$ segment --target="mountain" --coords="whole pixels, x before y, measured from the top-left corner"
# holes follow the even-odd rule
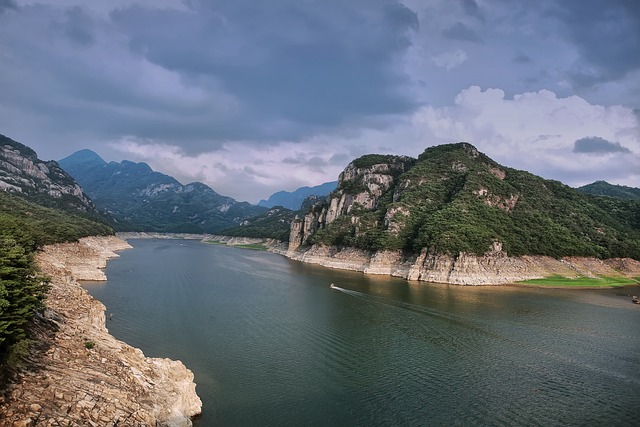
[[[277,206],[281,206],[292,210],[296,210],[300,209],[302,202],[308,197],[312,195],[321,196],[326,196],[336,189],[338,182],[336,180],[331,182],[327,182],[317,186],[311,187],[302,187],[292,192],[280,191],[273,194],[266,200],[261,200],[257,205],[269,208]]]
[[[114,218],[113,226],[120,231],[144,231],[198,233],[210,233],[238,224],[245,219],[263,212],[267,209],[244,202],[238,202],[232,198],[220,195],[206,185],[199,182],[183,185],[172,177],[153,170],[145,163],[137,163],[125,160],[121,162],[106,162],[91,150],[81,150],[59,161],[60,165],[80,183],[99,209]]]
[[[69,175],[54,161],[41,161],[32,149],[3,135],[0,135],[0,189],[23,197],[30,201],[47,207],[56,208],[71,212],[80,212],[96,216],[98,215],[93,203],[74,179]]]
[[[234,227],[222,230],[220,234],[227,236],[261,238],[269,238],[284,241],[288,240],[290,227],[292,220],[296,217],[296,212],[278,205],[255,217],[244,220],[239,226]]]
[[[300,209],[296,210],[292,210],[281,206],[276,206],[261,214],[243,221],[240,225],[222,230],[218,233],[226,236],[275,239],[281,241],[287,241],[289,238],[291,224],[298,215],[302,215],[314,205],[325,201],[328,196],[311,195],[303,200]]]
[[[577,190],[583,193],[592,195],[613,197],[622,199],[633,200],[640,200],[640,188],[609,184],[607,181],[597,181],[596,182],[577,188]]]
[[[625,257],[640,259],[640,203],[634,201],[588,196],[557,181],[547,180],[529,173],[500,165],[466,142],[427,148],[417,159],[401,156],[367,155],[354,160],[340,175],[337,190],[324,202],[314,205],[305,214],[292,222],[289,246],[290,251],[314,245],[356,248],[371,251],[401,251],[405,254],[418,254],[424,252],[456,255],[462,253],[482,255],[492,251],[505,252],[512,256],[529,255],[547,255],[552,257],[581,256],[604,258]]]
[[[79,185],[54,162],[40,160],[32,149],[0,134],[0,190],[0,231],[0,384],[7,384],[12,369],[29,348],[29,339],[34,314],[43,308],[43,301],[46,297],[48,279],[40,275],[34,260],[37,249],[48,244],[73,241],[85,236],[113,234],[113,229],[107,225],[98,213],[90,199],[85,195]]]

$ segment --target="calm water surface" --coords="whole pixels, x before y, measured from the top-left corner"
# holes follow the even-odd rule
[[[416,283],[304,265],[273,254],[179,240],[131,240],[133,248],[107,264],[108,282],[85,285],[114,315],[107,325],[114,336],[142,349],[147,356],[180,359],[194,372],[198,393],[203,401],[203,413],[196,426],[292,425],[344,426],[425,425],[640,425],[640,307],[632,304],[626,294],[640,294],[638,287],[613,290],[560,290],[507,287],[465,287]],[[329,289],[332,282],[342,289]]]

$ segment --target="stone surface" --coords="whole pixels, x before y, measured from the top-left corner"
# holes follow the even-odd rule
[[[116,255],[113,251],[130,247],[126,242],[114,237],[86,238],[77,243],[47,246],[36,257],[42,271],[51,277],[51,288],[44,313],[38,320],[35,330],[35,345],[28,361],[27,368],[21,372],[0,401],[0,425],[53,426],[188,426],[192,424],[190,418],[201,412],[201,402],[196,393],[193,374],[179,361],[144,357],[143,352],[111,337],[105,326],[104,306],[92,297],[78,284],[77,280],[104,280],[103,268],[107,259]],[[89,350],[87,343],[93,344]]]
[[[36,197],[46,195],[53,200],[57,200],[66,207],[70,207],[85,212],[96,212],[93,203],[84,193],[81,187],[54,161],[44,162],[38,158],[35,152],[29,148],[0,134],[0,190]]]
[[[568,257],[560,260],[545,256],[533,256],[511,257],[501,251],[500,245],[494,245],[494,250],[482,256],[461,253],[456,256],[429,253],[424,249],[419,255],[405,256],[399,251],[384,251],[372,252],[351,248],[340,248],[315,245],[314,246],[285,251],[281,249],[273,249],[273,252],[281,253],[292,259],[332,268],[359,271],[369,274],[389,275],[412,280],[463,285],[499,285],[556,275],[567,277],[625,276],[630,277],[640,276],[640,262],[632,259],[620,258],[603,260],[583,257]]]

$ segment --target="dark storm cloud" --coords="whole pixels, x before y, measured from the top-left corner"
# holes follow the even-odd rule
[[[255,123],[282,120],[288,122],[283,137],[295,137],[302,127],[333,127],[365,116],[404,113],[416,106],[404,91],[407,78],[396,64],[410,45],[409,32],[419,29],[416,14],[400,3],[385,1],[334,1],[311,3],[291,0],[272,2],[247,1],[191,1],[186,3],[192,10],[151,10],[137,6],[115,11],[111,14],[113,20],[129,38],[131,50],[155,64],[179,73],[188,81],[211,79],[217,81],[226,92],[234,96],[244,114],[242,121]]]
[[[66,21],[61,25],[65,34],[69,39],[78,44],[84,46],[90,46],[94,41],[93,27],[94,23],[90,16],[79,6],[75,6],[66,10],[65,13]]]
[[[636,0],[566,0],[550,3],[549,14],[558,17],[566,26],[567,35],[580,52],[581,58],[570,75],[572,83],[578,87],[586,87],[605,82],[617,80],[632,71],[640,69],[640,3]]]
[[[13,10],[17,9],[17,4],[12,0],[0,0],[0,14],[2,14],[7,10],[13,9]]]
[[[612,142],[600,137],[586,137],[575,141],[573,152],[578,153],[596,154],[607,153],[630,153],[630,150],[623,146],[618,142]]]
[[[454,25],[444,30],[442,34],[446,38],[454,40],[466,41],[478,43],[482,42],[483,40],[481,36],[461,22],[456,22]]]
[[[532,62],[532,60],[529,56],[522,52],[519,52],[513,57],[512,62],[520,64],[527,64]]]
[[[462,6],[464,11],[467,15],[475,17],[481,20],[485,19],[484,18],[484,15],[475,1],[476,0],[461,0]]]

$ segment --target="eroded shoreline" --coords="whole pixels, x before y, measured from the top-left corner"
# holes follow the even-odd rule
[[[105,327],[105,307],[78,284],[77,280],[106,280],[103,270],[108,259],[118,255],[114,252],[132,247],[117,237],[89,237],[74,243],[47,246],[37,254],[36,260],[42,272],[51,277],[51,287],[43,316],[37,323],[35,352],[31,356],[29,369],[19,375],[18,381],[8,387],[6,401],[0,401],[0,425],[36,426],[108,426],[125,425],[148,426],[188,426],[192,424],[190,418],[200,413],[202,404],[195,390],[194,375],[181,362],[163,358],[147,358],[142,351],[112,337]]]
[[[356,271],[371,275],[384,275],[427,283],[440,283],[471,286],[493,286],[500,285],[568,289],[600,289],[619,286],[601,286],[541,285],[523,282],[548,278],[556,275],[571,279],[607,277],[628,278],[630,283],[622,286],[633,286],[640,276],[640,261],[628,258],[617,258],[601,259],[585,257],[568,257],[557,259],[548,256],[532,255],[512,257],[498,249],[483,255],[461,254],[456,257],[444,254],[431,254],[424,250],[419,254],[406,255],[399,251],[369,251],[347,247],[343,248],[317,245],[296,248],[291,250],[286,243],[272,239],[222,236],[223,235],[158,233],[117,233],[124,239],[150,238],[212,240],[230,246],[240,246],[254,244],[264,245],[269,251],[296,261],[334,269]]]

